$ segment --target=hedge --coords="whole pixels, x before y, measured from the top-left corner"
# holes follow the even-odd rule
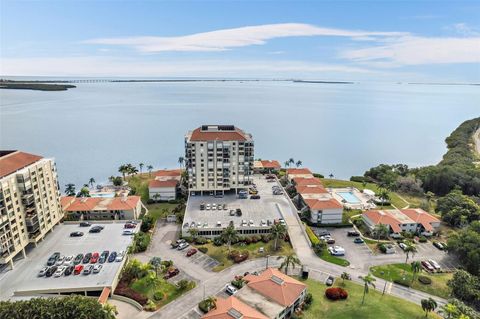
[[[400,279],[395,279],[394,282],[395,283],[405,287],[409,287],[411,286],[411,282],[410,281],[405,279],[406,280]]]
[[[208,248],[206,247],[199,247],[198,250],[203,253],[204,253],[204,254],[208,252]]]
[[[338,287],[333,287],[326,289],[325,294],[328,299],[333,300],[343,300],[348,298],[348,292],[342,288]]]
[[[418,279],[419,282],[425,285],[428,285],[432,283],[432,281],[429,277],[423,276],[419,276]]]
[[[306,232],[313,246],[314,246],[320,243],[320,241],[309,226],[306,226]]]

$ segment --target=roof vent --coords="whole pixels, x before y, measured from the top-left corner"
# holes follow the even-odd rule
[[[228,310],[227,314],[236,319],[240,319],[243,318],[243,314],[237,310],[233,308],[232,308]]]
[[[277,284],[279,285],[283,285],[284,281],[283,279],[277,276],[273,275],[272,274],[271,280]]]

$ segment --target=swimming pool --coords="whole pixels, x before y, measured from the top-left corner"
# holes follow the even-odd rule
[[[337,192],[337,194],[343,198],[346,201],[351,204],[357,204],[361,203],[361,200],[352,193],[354,192]]]
[[[98,198],[111,198],[115,197],[115,192],[102,192],[100,193],[90,193],[91,197]]]

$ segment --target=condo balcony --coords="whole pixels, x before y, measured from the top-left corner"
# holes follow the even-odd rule
[[[22,203],[27,206],[34,204],[35,200],[33,194],[27,194],[22,196]]]

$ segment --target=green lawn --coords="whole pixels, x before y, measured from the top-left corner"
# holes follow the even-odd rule
[[[345,267],[350,265],[349,261],[345,259],[335,256],[332,255],[325,249],[319,257],[323,260],[331,263]]]
[[[337,280],[335,286],[339,286],[347,290],[349,295],[348,299],[340,301],[330,301],[325,296],[325,290],[327,287],[322,283],[309,279],[304,282],[308,285],[308,290],[313,296],[313,302],[310,308],[304,312],[303,319],[354,319],[420,319],[426,317],[421,307],[417,305],[390,295],[382,295],[381,293],[370,289],[370,292],[366,295],[365,304],[361,304],[363,292],[363,286],[347,281],[344,286]],[[441,318],[435,314],[430,314],[428,318]]]
[[[362,214],[362,210],[355,210],[357,209],[350,210],[344,209],[343,212],[342,219],[342,223],[348,223],[350,218],[353,216],[357,215]]]
[[[159,218],[164,218],[179,204],[165,203],[156,203],[154,204],[147,204],[146,206],[149,211],[149,215],[150,215],[156,220]]]
[[[148,173],[142,173],[144,174],[139,174],[131,176],[128,176],[126,179],[128,183],[129,186],[135,189],[135,193],[140,196],[141,196],[143,202],[146,203],[149,198],[148,185],[149,182],[153,179],[153,175],[151,175]]]
[[[411,288],[418,290],[434,295],[444,298],[448,298],[452,290],[447,286],[447,282],[453,277],[453,273],[446,273],[432,274],[422,271],[419,275],[428,277],[432,280],[432,284],[426,285],[421,283],[416,279],[412,284]],[[394,264],[371,267],[371,273],[377,277],[391,281],[404,278],[409,281],[412,281],[412,274],[410,265],[403,264]],[[382,270],[385,274],[381,275]]]
[[[264,257],[268,255],[284,256],[293,253],[293,249],[290,244],[285,242],[282,240],[278,240],[278,245],[279,249],[275,251],[274,248],[274,241],[272,240],[267,243],[262,242],[262,241],[243,246],[239,245],[232,245],[232,250],[238,250],[240,251],[245,250],[249,251],[249,259]],[[214,271],[220,271],[229,267],[233,265],[233,261],[227,258],[228,252],[228,248],[226,245],[222,246],[216,246],[211,243],[208,243],[204,245],[197,245],[196,248],[203,247],[209,248],[206,254],[220,262],[221,263],[212,270]],[[264,247],[265,253],[259,253],[258,251],[260,247]]]
[[[364,188],[369,189],[377,193],[379,188],[375,183],[367,183],[365,188],[362,183],[342,180],[323,178],[321,181],[325,187],[339,188],[350,187],[354,187],[362,191]],[[390,192],[390,198],[392,205],[398,208],[402,208],[410,204],[403,200],[394,192]],[[392,208],[391,206],[386,206],[383,208],[387,209]]]

